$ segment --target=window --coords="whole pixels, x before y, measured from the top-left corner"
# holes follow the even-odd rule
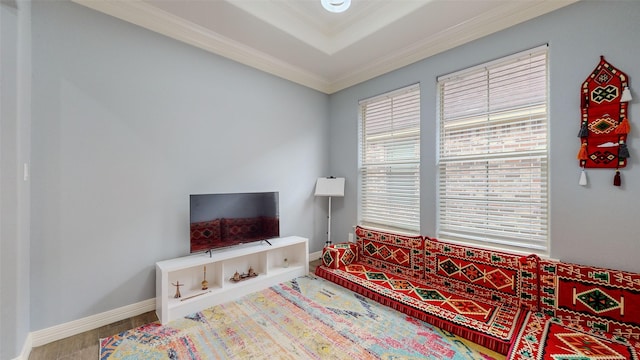
[[[438,238],[481,244],[507,249],[544,254],[548,252],[548,180],[547,47],[545,46],[439,78],[439,135]]]
[[[360,179],[359,224],[419,232],[420,222],[420,93],[419,84],[408,87],[365,100],[360,102]]]

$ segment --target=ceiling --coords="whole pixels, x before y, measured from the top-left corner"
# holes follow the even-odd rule
[[[579,0],[352,0],[352,5],[345,13],[337,14],[325,11],[318,0],[72,0],[77,3],[280,77],[329,94],[452,48],[571,4]]]

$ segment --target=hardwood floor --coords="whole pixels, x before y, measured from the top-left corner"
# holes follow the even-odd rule
[[[89,331],[70,337],[53,342],[39,347],[33,348],[29,356],[29,360],[94,360],[98,358],[99,354],[99,342],[100,338],[104,338],[158,320],[154,310],[128,319],[123,320]],[[309,273],[314,275],[316,267],[320,264],[320,260],[315,259],[309,263]]]

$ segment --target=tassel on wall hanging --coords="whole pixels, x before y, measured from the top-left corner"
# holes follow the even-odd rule
[[[622,181],[620,170],[626,166],[627,160],[630,156],[627,141],[627,136],[631,128],[628,117],[628,102],[632,99],[627,75],[610,64],[601,56],[599,63],[582,85],[581,94],[581,121],[578,136],[581,142],[577,157],[582,170],[579,185],[587,185],[585,168],[606,168],[615,169],[613,184],[620,187]]]

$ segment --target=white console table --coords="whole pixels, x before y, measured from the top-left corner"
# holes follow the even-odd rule
[[[211,255],[204,253],[162,261],[156,263],[156,314],[163,325],[170,321],[224,302],[230,301],[250,293],[261,290],[285,281],[308,274],[309,266],[308,239],[295,236],[268,240],[272,245],[262,242],[254,243],[216,250]],[[235,273],[245,274],[251,266],[258,276],[235,282],[231,280]],[[185,285],[180,286],[181,298],[174,298],[177,289],[172,285],[178,282]],[[208,290],[202,290],[202,284],[205,267]]]

